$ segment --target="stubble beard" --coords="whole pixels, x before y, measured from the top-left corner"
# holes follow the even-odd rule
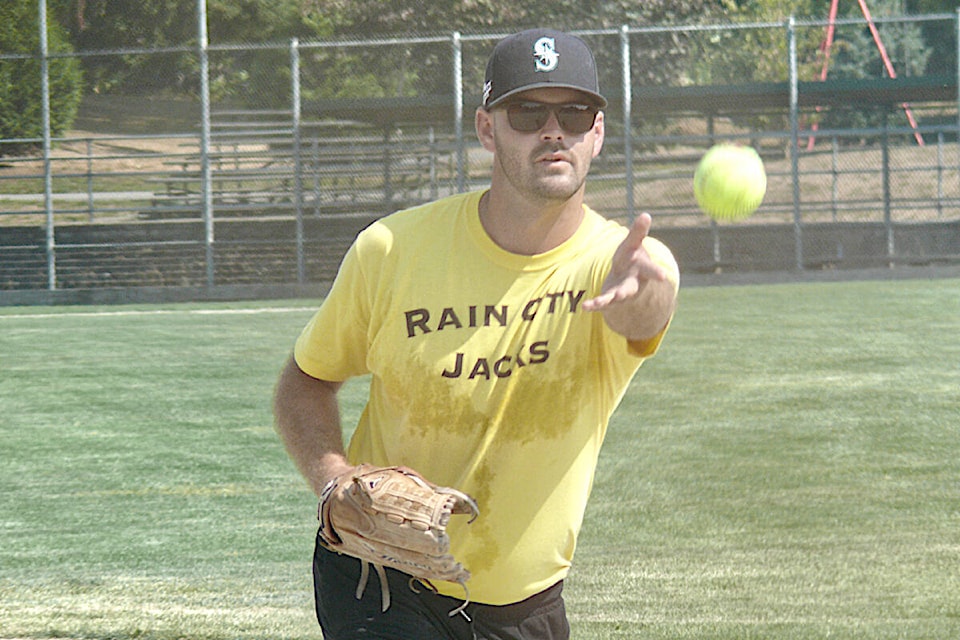
[[[544,166],[536,159],[559,150],[572,156],[572,151],[559,143],[548,143],[537,146],[528,157],[522,158],[509,154],[497,144],[497,156],[501,171],[515,190],[531,199],[545,204],[566,202],[582,189],[586,176],[577,172],[577,163],[567,164],[565,169]]]

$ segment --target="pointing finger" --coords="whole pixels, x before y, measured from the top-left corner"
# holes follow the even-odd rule
[[[641,213],[636,219],[630,229],[627,237],[624,242],[625,244],[633,249],[637,249],[641,246],[642,242],[647,236],[652,225],[652,217],[647,213]]]

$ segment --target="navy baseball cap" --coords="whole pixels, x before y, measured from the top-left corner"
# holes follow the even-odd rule
[[[510,36],[502,40],[496,45],[487,65],[483,93],[483,108],[489,109],[518,93],[535,88],[567,88],[577,90],[588,96],[597,107],[604,108],[608,102],[599,92],[599,84],[595,59],[590,49],[583,40],[576,36],[552,29],[531,29]]]

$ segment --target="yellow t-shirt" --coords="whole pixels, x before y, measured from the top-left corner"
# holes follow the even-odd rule
[[[627,230],[588,209],[579,231],[562,246],[541,255],[523,256],[506,252],[491,241],[478,219],[479,191],[392,214],[364,230],[346,255],[331,292],[299,338],[294,352],[298,365],[310,376],[331,381],[372,373],[369,400],[347,449],[350,462],[409,466],[434,483],[458,488],[477,499],[481,515],[472,525],[454,517],[450,527],[452,553],[473,574],[468,584],[472,600],[497,606],[520,601],[562,580],[569,569],[608,421],[641,361],[656,352],[663,334],[637,345],[610,330],[599,313],[584,312],[579,305],[599,292],[614,252]],[[676,263],[664,245],[649,237],[644,247],[678,279]],[[438,584],[442,594],[463,596],[458,585]]]

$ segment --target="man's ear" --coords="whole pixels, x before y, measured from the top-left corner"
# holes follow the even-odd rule
[[[594,125],[595,139],[594,144],[593,157],[597,157],[600,153],[602,149],[605,135],[604,112],[599,110]]]
[[[475,116],[475,125],[477,137],[483,148],[490,152],[495,152],[493,114],[485,109],[477,108]]]

